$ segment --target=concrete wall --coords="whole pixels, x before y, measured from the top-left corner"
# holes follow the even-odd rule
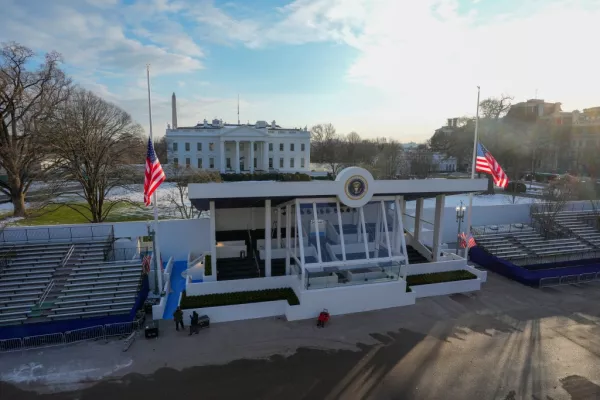
[[[248,279],[243,279],[227,281],[206,282],[198,283],[188,283],[186,286],[186,292],[188,296],[245,291],[283,288],[290,287],[294,284],[291,280],[298,279],[294,276],[288,276],[268,277]]]
[[[275,301],[225,306],[191,309],[183,310],[184,314],[184,323],[189,324],[189,318],[194,310],[201,316],[206,314],[210,319],[210,323],[215,323],[250,319],[271,317],[284,315],[288,304],[286,300]]]
[[[452,282],[447,282],[434,284],[413,286],[411,290],[415,293],[417,298],[447,295],[458,293],[465,293],[480,290],[482,281],[479,279],[473,279],[469,280]]]
[[[163,259],[169,257],[173,257],[175,261],[182,261],[186,260],[190,251],[197,253],[206,251],[210,251],[209,235],[210,221],[206,218],[200,219],[178,220],[168,220],[159,222],[159,237],[160,249]]]

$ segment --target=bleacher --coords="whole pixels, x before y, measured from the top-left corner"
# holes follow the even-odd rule
[[[562,211],[555,216],[554,220],[557,225],[574,236],[586,242],[594,247],[600,248],[600,232],[594,225],[598,215],[592,211]]]
[[[509,225],[478,227],[474,227],[473,232],[477,245],[496,257],[512,261],[526,259],[533,259],[542,260],[545,258],[550,258],[555,259],[560,256],[571,257],[577,255],[584,259],[586,254],[594,251],[594,247],[577,237],[568,237],[549,239],[541,235],[536,229],[529,225],[523,224],[513,224]]]
[[[133,306],[140,283],[142,269],[140,262],[128,263],[104,263],[111,241],[108,237],[102,240],[88,241],[70,241],[52,242],[44,241],[16,243],[8,243],[0,245],[0,325],[8,325],[24,323],[49,321],[58,318],[75,318],[129,312]]]

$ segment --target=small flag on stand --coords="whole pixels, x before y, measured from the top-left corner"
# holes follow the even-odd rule
[[[477,143],[476,166],[476,172],[486,173],[492,176],[495,185],[499,187],[505,188],[509,181],[508,177],[499,164],[487,149],[479,142]]]
[[[459,244],[461,248],[466,248],[467,246],[467,235],[463,232],[461,232],[458,236],[459,240]],[[468,247],[471,248],[476,246],[477,245],[475,240],[471,234],[469,234],[468,237]]]
[[[151,266],[150,264],[151,262],[151,257],[148,255],[147,255],[143,257],[142,262],[143,269],[145,274],[149,274]]]
[[[152,141],[149,137],[148,144],[144,185],[144,201],[146,206],[149,206],[152,202],[152,195],[155,191],[166,178],[165,174],[155,152]]]

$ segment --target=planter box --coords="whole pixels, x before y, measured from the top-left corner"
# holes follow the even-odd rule
[[[431,297],[458,293],[462,293],[480,290],[482,281],[479,279],[471,279],[467,280],[423,285],[414,286],[410,286],[412,292],[416,293],[416,298]]]
[[[190,315],[195,311],[200,315],[206,315],[210,318],[211,322],[217,323],[222,322],[279,316],[286,314],[286,307],[289,306],[287,300],[278,300],[276,301],[243,304],[224,306],[201,308],[183,310],[184,314],[184,322],[188,323]]]

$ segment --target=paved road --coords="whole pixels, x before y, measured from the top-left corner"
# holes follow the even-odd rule
[[[277,318],[220,324],[191,337],[164,324],[159,341],[138,340],[127,353],[121,352],[121,343],[89,343],[65,348],[0,356],[0,379],[8,383],[0,384],[0,399],[163,399],[181,395],[207,399],[415,399],[588,400],[600,398],[600,283],[544,290],[531,289],[490,273],[490,280],[483,291],[473,295],[458,295],[420,300],[413,306],[334,318],[326,329],[317,329],[312,321],[286,322]]]

